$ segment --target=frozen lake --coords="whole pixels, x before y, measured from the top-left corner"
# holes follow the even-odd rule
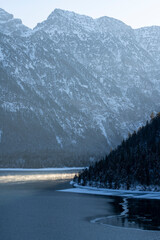
[[[133,199],[129,199],[122,197],[100,196],[94,195],[64,192],[56,191],[70,188],[69,180],[77,170],[71,170],[60,171],[62,170],[38,171],[0,171],[0,239],[5,240],[48,240],[52,239],[57,240],[70,240],[74,239],[79,240],[95,239],[124,240],[156,240],[160,239],[160,231],[152,231],[155,230],[159,230],[159,220],[160,208],[159,200]],[[141,229],[150,229],[151,231],[145,231]]]

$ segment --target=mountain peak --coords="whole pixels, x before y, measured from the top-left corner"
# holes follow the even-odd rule
[[[94,19],[91,17],[77,13],[71,11],[59,9],[55,9],[48,17],[47,20],[40,23],[35,27],[35,30],[42,30],[46,32],[51,36],[52,35],[56,32],[64,33],[65,32],[78,35],[82,38],[84,38],[84,31],[85,33],[98,32],[112,32],[112,34],[116,35],[121,36],[127,33],[130,34],[132,28],[127,25],[121,21],[110,17],[105,16],[100,18]]]
[[[5,9],[0,8],[0,22],[5,22],[10,20],[13,19],[13,15],[11,14],[10,14],[4,10]]]
[[[0,32],[7,35],[12,35],[10,34],[17,35],[21,35],[21,36],[26,34],[30,32],[30,29],[22,24],[22,23],[21,19],[17,19],[11,14],[7,12],[1,8],[0,9]]]
[[[41,23],[37,24],[37,26],[33,29],[43,30],[52,35],[53,33],[54,35],[55,30],[61,32],[73,32],[78,34],[83,30],[81,29],[88,31],[94,31],[95,27],[96,29],[96,24],[94,20],[90,17],[72,12],[72,11],[57,9],[55,9],[48,17],[46,21],[44,21]]]
[[[132,29],[132,28],[123,22],[117,19],[111,17],[103,16],[105,17],[101,17],[97,19],[96,20],[99,26],[102,30],[103,31],[108,30],[106,31],[111,31],[112,33],[115,32],[116,34],[116,32],[120,35],[127,31],[133,30]]]
[[[52,13],[51,11],[51,13],[48,17],[48,19],[52,18],[56,15],[67,15],[67,14],[69,11],[56,8]]]
[[[83,26],[86,25],[95,25],[94,20],[94,19],[88,16],[82,14],[76,13],[72,11],[64,10],[60,9],[56,9],[49,15],[50,16],[46,19],[50,21],[52,19],[59,18],[57,19],[65,20],[67,19],[74,24],[78,25],[79,24]]]
[[[81,17],[86,18],[90,18],[90,19],[92,18],[78,13],[76,13],[72,11],[64,10],[56,8],[49,16],[48,19],[54,18],[52,17],[59,15],[57,16],[70,17],[80,17],[83,18]]]

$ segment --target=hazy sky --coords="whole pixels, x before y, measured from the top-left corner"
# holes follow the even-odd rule
[[[13,14],[17,18],[22,19],[23,23],[28,26],[32,28],[39,22],[41,22],[46,19],[51,12],[56,8],[60,8],[62,9],[74,11],[78,13],[87,15],[95,18],[103,16],[107,16],[116,18],[135,28],[141,27],[143,26],[160,25],[160,0],[0,0],[0,7]]]

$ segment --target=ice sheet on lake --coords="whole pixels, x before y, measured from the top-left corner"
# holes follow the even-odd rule
[[[88,187],[78,186],[78,187],[67,189],[61,190],[59,191],[75,193],[88,194],[98,195],[107,196],[117,196],[129,198],[137,198],[154,199],[160,199],[160,192],[138,191],[120,190],[116,190],[100,188]]]

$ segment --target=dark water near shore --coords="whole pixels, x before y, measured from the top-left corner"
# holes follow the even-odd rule
[[[134,228],[144,230],[152,230],[160,231],[160,200],[144,199],[130,199],[118,197],[114,197],[114,201],[111,201],[110,204],[113,210],[114,214],[104,217],[95,219],[93,222],[98,223],[110,225],[120,227],[130,228]]]

